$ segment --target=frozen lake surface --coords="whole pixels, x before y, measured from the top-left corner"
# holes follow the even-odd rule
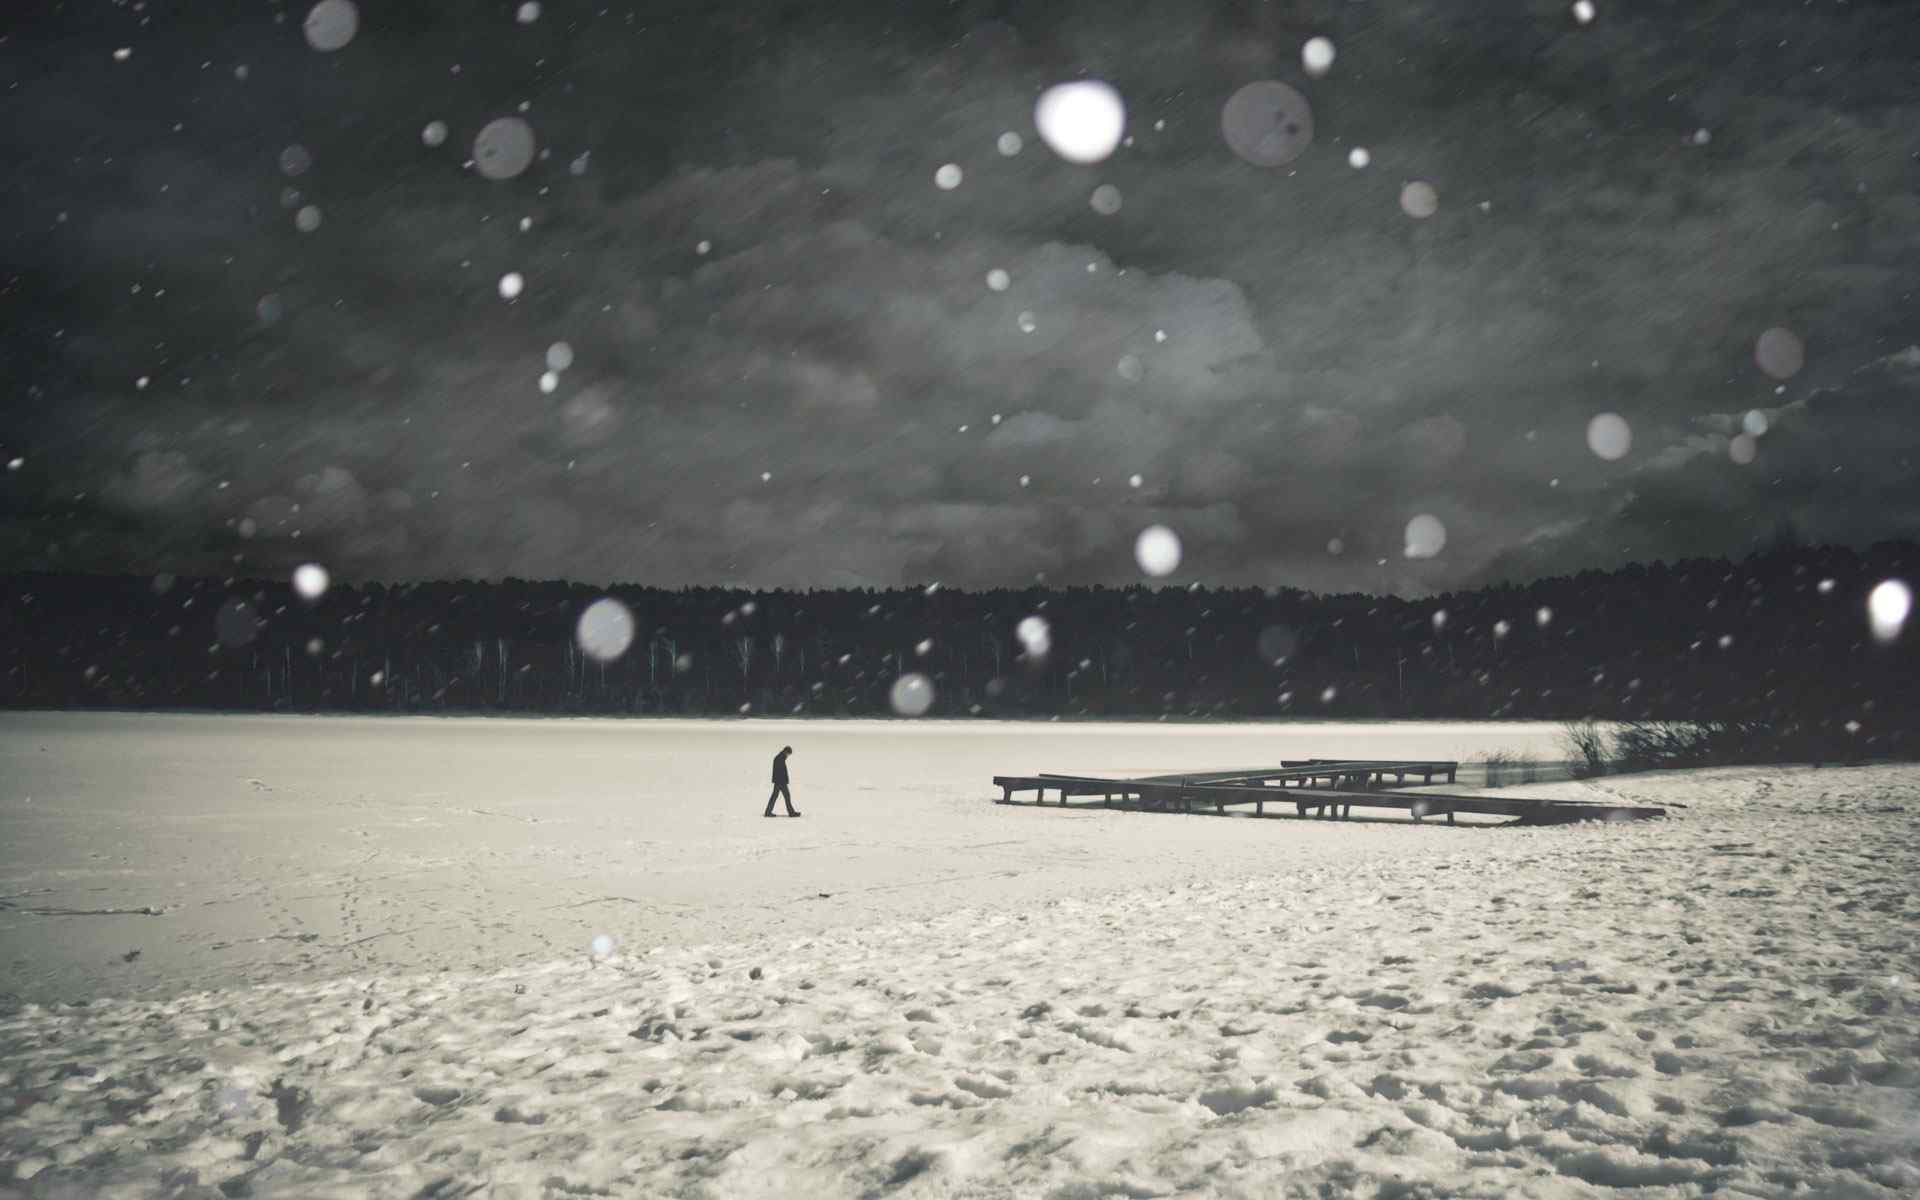
[[[1671,806],[1667,820],[1524,829],[1033,810],[991,804],[994,771],[1165,771],[1319,755],[1464,757],[1494,748],[1551,752],[1558,731],[1544,726],[1233,727],[529,722],[22,715],[0,719],[0,945],[11,1002],[0,1013],[0,1196],[227,1197],[1048,1197],[1897,1197],[1920,1192],[1920,904],[1920,767],[1736,768],[1533,785],[1530,794]],[[768,756],[791,741],[801,821],[761,819]]]
[[[0,897],[0,956],[10,993],[31,1000],[123,995],[350,972],[479,968],[585,952],[598,933],[639,948],[933,916],[988,893],[1022,903],[1118,886],[1318,861],[1328,854],[1394,854],[1432,839],[1428,830],[1381,829],[1361,842],[1304,823],[1114,820],[993,805],[992,775],[1048,772],[1128,775],[1266,765],[1294,757],[1465,758],[1502,749],[1558,757],[1558,727],[1548,723],[1200,725],[846,721],[650,721],[68,714],[0,715]],[[772,754],[789,743],[798,821],[762,819]],[[92,913],[158,907],[165,915],[54,916],[29,909]]]

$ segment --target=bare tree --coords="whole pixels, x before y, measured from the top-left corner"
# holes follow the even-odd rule
[[[678,641],[665,630],[660,630],[655,633],[649,644],[649,686],[656,686],[655,662],[654,653],[657,648],[663,648],[670,675],[675,671],[678,657]]]

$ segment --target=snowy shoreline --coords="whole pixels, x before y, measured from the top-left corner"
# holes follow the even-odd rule
[[[1356,851],[1279,870],[1212,872],[1195,860],[1181,881],[1025,902],[993,892],[931,919],[566,958],[490,971],[361,976],[22,1010],[0,1022],[9,1104],[0,1120],[0,1194],[139,1196],[334,1196],[491,1195],[824,1196],[1601,1195],[1895,1195],[1920,1185],[1920,964],[1909,885],[1920,862],[1920,767],[1729,769],[1542,786],[1540,792],[1690,804],[1683,816],[1642,824],[1438,834],[1386,856],[1364,852],[1382,828],[1337,830]],[[1197,819],[1090,813],[1087,820],[1214,824]]]

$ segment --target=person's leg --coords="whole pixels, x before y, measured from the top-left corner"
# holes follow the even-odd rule
[[[774,802],[785,789],[782,785],[775,784],[768,800],[763,815],[769,817],[774,817]],[[791,804],[789,799],[789,809]]]
[[[781,784],[778,790],[785,802],[787,814],[790,816],[796,816],[800,815],[794,808],[790,791],[787,785]]]

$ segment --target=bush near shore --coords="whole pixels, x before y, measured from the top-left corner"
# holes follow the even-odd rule
[[[1586,778],[1610,773],[1691,767],[1800,762],[1814,764],[1859,762],[1864,756],[1857,726],[1732,719],[1693,721],[1628,721],[1609,729],[1589,719],[1565,723],[1562,743],[1576,778]]]

